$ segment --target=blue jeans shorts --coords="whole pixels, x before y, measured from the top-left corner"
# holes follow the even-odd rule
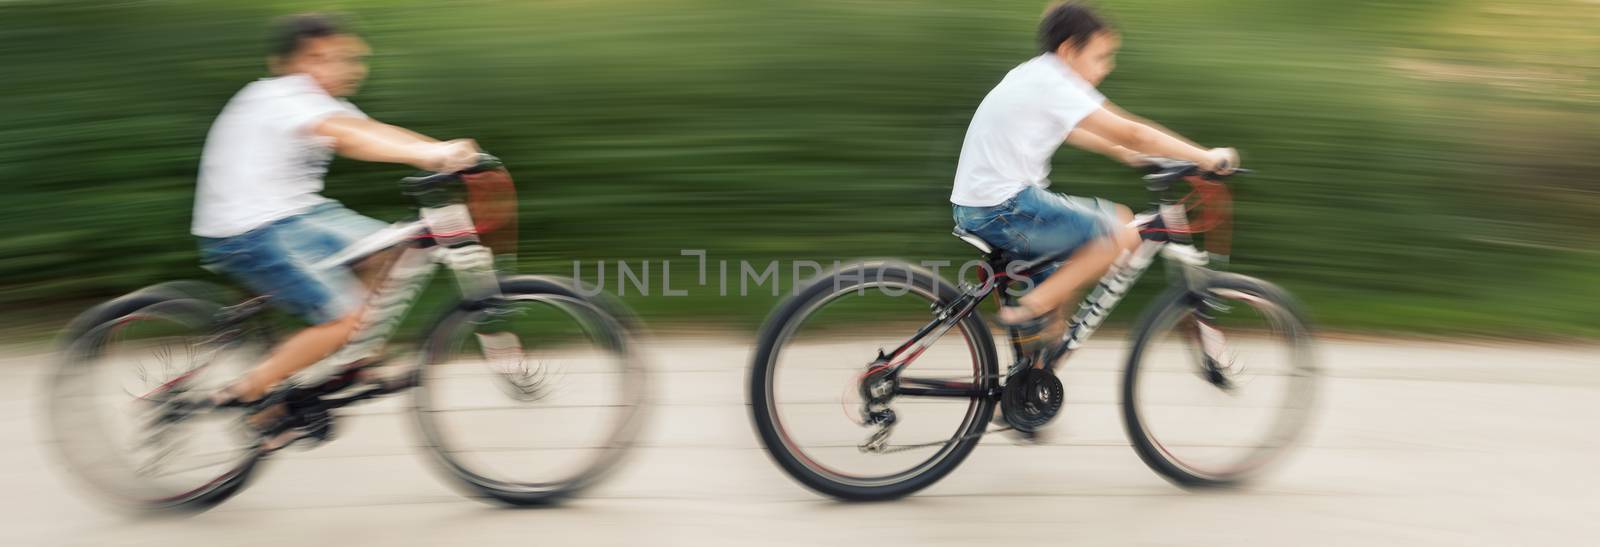
[[[1060,253],[1068,253],[1095,239],[1112,234],[1119,221],[1115,205],[1107,200],[1054,193],[1032,185],[999,205],[983,207],[954,206],[953,216],[957,226],[976,235],[997,249],[1002,250],[1014,260],[1032,260]],[[1036,285],[1055,271],[1059,264],[1043,268],[1031,278]]]
[[[332,201],[317,205],[302,213],[281,219],[239,235],[225,238],[198,238],[202,265],[236,279],[257,294],[269,295],[277,306],[313,324],[322,324],[345,316],[360,309],[366,291],[353,271],[346,267],[314,268],[313,264],[331,256],[353,243],[386,227],[384,223],[358,214]]]

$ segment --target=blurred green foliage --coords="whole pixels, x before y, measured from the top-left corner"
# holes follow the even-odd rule
[[[522,270],[569,276],[577,259],[592,282],[595,260],[608,261],[607,291],[616,293],[615,260],[673,262],[673,286],[688,297],[627,297],[649,322],[753,326],[776,300],[763,290],[748,299],[717,294],[715,263],[778,260],[786,291],[792,262],[876,256],[966,261],[972,252],[951,236],[947,196],[965,126],[982,96],[1010,67],[1031,56],[1039,0],[635,0],[458,2],[404,1],[71,1],[1,2],[0,178],[6,181],[0,254],[0,324],[54,322],[92,301],[160,280],[202,276],[187,229],[198,157],[208,125],[232,92],[263,73],[263,29],[271,16],[332,9],[352,15],[375,50],[371,78],[355,102],[380,119],[439,137],[473,137],[510,164],[522,190]],[[1234,268],[1280,282],[1301,295],[1324,324],[1348,329],[1555,336],[1600,334],[1600,62],[1600,8],[1585,0],[1443,0],[1320,2],[1301,0],[1102,0],[1101,7],[1125,32],[1119,67],[1102,89],[1114,102],[1208,145],[1236,146],[1260,175],[1239,181]],[[341,161],[329,179],[329,194],[377,218],[399,219],[409,206],[392,184],[406,169]],[[1139,205],[1147,198],[1131,172],[1080,152],[1063,150],[1055,171],[1056,189]],[[680,249],[705,249],[713,269],[710,286],[693,286],[695,260]]]

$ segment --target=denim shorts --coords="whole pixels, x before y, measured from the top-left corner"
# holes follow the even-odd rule
[[[1001,204],[987,207],[954,206],[953,216],[957,226],[979,237],[1014,260],[1032,260],[1060,253],[1068,253],[1097,238],[1110,235],[1119,222],[1115,205],[1107,200],[1058,194],[1031,185]],[[1032,278],[1036,284],[1055,271],[1057,264],[1040,269]]]
[[[348,267],[314,268],[314,264],[335,254],[353,243],[386,227],[384,223],[358,214],[331,200],[315,206],[302,213],[281,219],[239,235],[223,238],[199,238],[201,265],[234,278],[256,293],[270,296],[276,305],[313,324],[323,324],[359,310],[366,290],[353,272]]]

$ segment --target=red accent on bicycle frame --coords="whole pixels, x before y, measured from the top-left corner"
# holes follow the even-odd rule
[[[517,197],[514,183],[507,170],[501,168],[493,170],[461,175],[467,194],[466,204],[473,219],[481,242],[492,249],[496,254],[515,255],[517,250],[518,232]]]
[[[468,194],[467,205],[475,222],[475,227],[479,233],[491,232],[516,222],[516,193],[514,184],[507,171],[502,168],[489,171],[460,175]]]
[[[514,183],[509,174],[504,168],[494,170],[460,175],[466,195],[465,204],[474,222],[474,229],[440,233],[425,233],[417,235],[412,239],[448,239],[477,234],[480,242],[498,255],[516,255],[518,232],[517,198]]]
[[[1206,249],[1214,254],[1228,255],[1231,251],[1232,211],[1232,199],[1231,192],[1225,184],[1198,176],[1184,177],[1193,189],[1178,202],[1188,211],[1200,210],[1198,218],[1191,218],[1187,230],[1174,230],[1169,227],[1143,229],[1143,233],[1183,233],[1187,234],[1208,233],[1205,242]]]

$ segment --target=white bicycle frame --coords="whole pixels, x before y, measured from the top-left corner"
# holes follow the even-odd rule
[[[1198,287],[1203,280],[1196,276],[1209,261],[1209,254],[1189,244],[1145,239],[1132,251],[1122,255],[1099,281],[1094,291],[1085,298],[1069,322],[1069,327],[1062,340],[1063,354],[1081,346],[1093,333],[1125,295],[1127,290],[1137,282],[1147,270],[1158,253],[1170,262],[1179,265],[1186,284],[1191,288]],[[1187,218],[1184,208],[1176,204],[1163,204],[1158,214],[1169,228],[1187,229]],[[1156,215],[1144,214],[1136,217],[1129,225],[1140,229],[1153,221]]]
[[[348,268],[376,254],[398,247],[405,247],[384,278],[369,295],[357,327],[345,345],[328,357],[301,373],[306,381],[336,373],[340,367],[377,356],[404,318],[415,300],[441,265],[451,270],[464,299],[474,301],[501,296],[492,251],[479,242],[466,205],[452,204],[439,207],[421,208],[421,220],[394,224],[354,243],[330,257],[313,265],[313,269]],[[487,353],[520,355],[521,349],[514,335],[506,333],[478,333],[480,342]],[[425,248],[412,244],[422,238],[432,238],[436,245]]]

